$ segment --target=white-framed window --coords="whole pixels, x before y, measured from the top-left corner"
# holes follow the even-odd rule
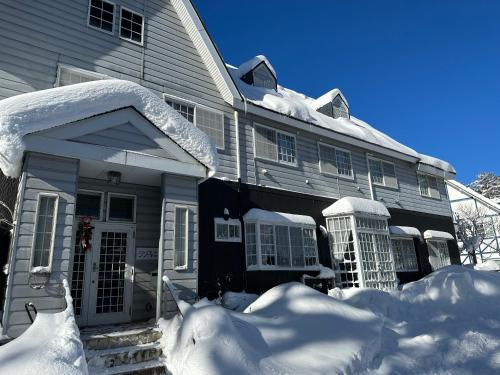
[[[420,194],[422,196],[437,199],[441,199],[440,194],[438,186],[437,177],[421,173],[417,173],[418,182]]]
[[[375,158],[369,157],[368,162],[370,173],[372,183],[378,185],[384,186],[392,188],[398,188],[398,182],[395,169],[395,164],[387,161]]]
[[[75,213],[75,217],[89,217],[96,221],[100,221],[103,219],[104,199],[104,192],[99,191],[87,190],[82,189],[77,191],[77,195]]]
[[[392,237],[391,242],[394,258],[396,272],[418,272],[418,265],[415,247],[413,238],[402,238]]]
[[[189,245],[189,209],[186,207],[175,207],[174,230],[174,270],[186,270],[188,267]]]
[[[349,151],[339,148],[327,145],[322,143],[318,143],[319,161],[320,172],[325,174],[329,174],[348,178],[352,179],[354,177],[353,173],[351,155]]]
[[[255,156],[261,158],[285,164],[297,166],[296,136],[292,134],[280,131],[261,125],[254,125],[254,152]]]
[[[220,242],[241,242],[241,222],[237,219],[229,219],[225,220],[224,218],[214,218],[215,236],[215,241]]]
[[[216,111],[186,100],[169,95],[164,94],[164,98],[167,104],[169,105],[177,111],[190,122],[206,133],[215,144],[218,150],[223,150],[225,147],[224,120],[224,116],[222,112]]]
[[[58,64],[57,75],[55,87],[66,86],[80,83],[93,81],[111,78],[105,75],[82,69],[62,64]]]
[[[107,202],[107,216],[106,214],[107,221],[132,222],[136,222],[136,196],[128,194],[114,193],[109,192]]]
[[[144,16],[140,14],[122,6],[120,10],[120,38],[142,45],[143,45],[144,33]]]
[[[88,19],[87,25],[92,28],[94,28],[107,33],[112,34],[114,33],[114,24],[115,4],[112,2],[104,0],[89,0]]]
[[[429,254],[429,262],[431,266],[433,271],[452,264],[451,263],[449,253],[448,245],[446,240],[436,240],[438,239],[431,240],[426,240]]]
[[[30,270],[43,270],[49,272],[51,271],[56,228],[58,207],[59,199],[59,195],[51,193],[38,193],[37,206],[35,218],[34,231],[30,264]]]

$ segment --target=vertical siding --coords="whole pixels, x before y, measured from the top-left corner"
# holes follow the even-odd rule
[[[44,0],[36,1],[22,0],[16,1],[0,0],[0,51],[0,99],[27,92],[54,87],[56,80],[57,64],[61,63],[123,79],[134,81],[150,89],[158,95],[166,93],[224,112],[225,148],[219,152],[219,177],[236,179],[233,109],[224,101],[213,79],[169,0],[114,0],[117,16],[121,5],[145,15],[145,30],[144,47],[121,39],[118,35],[119,21],[116,15],[115,34],[112,35],[87,27],[88,0]]]
[[[165,201],[164,244],[164,254],[163,271],[170,278],[177,289],[180,293],[180,298],[189,301],[195,301],[197,294],[198,268],[198,185],[196,179],[175,176],[164,174],[162,177],[162,188]],[[189,211],[188,266],[186,270],[174,270],[173,264],[174,256],[174,239],[175,211],[176,207],[187,207]],[[164,290],[163,299],[166,302],[163,308],[163,312],[167,314],[172,314],[176,312],[176,307],[168,290]]]
[[[75,194],[77,186],[78,160],[32,153],[28,152],[23,171],[26,175],[25,190],[19,207],[21,211],[18,237],[12,260],[9,277],[11,298],[7,321],[3,323],[7,326],[7,334],[16,337],[29,326],[29,320],[24,308],[24,304],[33,301],[39,311],[52,312],[61,310],[66,306],[63,298],[64,292],[61,283],[61,278],[67,278],[70,260],[72,243],[72,229],[74,217],[75,201]],[[29,269],[34,229],[37,200],[39,192],[47,192],[59,194],[59,199],[51,276],[46,288],[37,290],[28,287]]]
[[[136,229],[135,248],[158,248],[160,234],[161,212],[161,202],[160,187],[123,183],[117,186],[110,186],[107,181],[87,178],[79,178],[79,188],[82,189],[101,191],[105,193],[104,202],[104,219],[106,215],[108,192],[136,195]],[[135,268],[132,305],[132,320],[136,321],[153,318],[155,314],[156,296],[156,278],[153,274],[157,273],[158,265],[157,260],[139,261],[135,260],[134,268]],[[153,308],[148,310],[148,305]]]

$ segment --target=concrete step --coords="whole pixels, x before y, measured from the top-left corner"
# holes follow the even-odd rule
[[[88,366],[95,367],[108,368],[131,364],[140,363],[158,359],[162,353],[162,349],[159,342],[151,342],[153,343],[140,344],[133,346],[112,348],[101,350],[85,350]]]
[[[108,368],[101,368],[89,367],[89,375],[171,375],[171,373],[167,370],[162,362],[158,360],[151,361],[140,363]]]
[[[80,337],[85,350],[102,350],[107,349],[128,347],[143,344],[152,343],[160,339],[163,333],[157,328],[149,326],[140,326],[136,328],[125,327],[121,330],[120,327],[115,327],[114,330],[101,330],[97,329],[89,330],[82,330]]]

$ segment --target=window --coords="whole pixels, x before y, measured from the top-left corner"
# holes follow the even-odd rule
[[[315,226],[308,224],[302,225],[298,223],[264,223],[257,221],[257,222],[245,222],[245,244],[247,264],[247,270],[257,270],[276,269],[289,270],[318,269],[319,264],[315,228]]]
[[[176,110],[189,121],[206,133],[215,144],[218,149],[224,149],[225,145],[224,130],[224,118],[223,113],[211,110],[195,104],[179,99],[169,98],[171,97],[164,94],[166,103]]]
[[[295,136],[262,126],[256,125],[254,128],[254,139],[255,155],[262,158],[275,161],[286,164],[296,165],[296,143]]]
[[[136,208],[136,197],[132,195],[119,194],[115,193],[108,193],[107,221],[135,222]]]
[[[76,210],[75,215],[79,217],[90,217],[95,220],[102,220],[102,205],[103,201],[104,193],[100,192],[80,190],[77,194],[76,206]]]
[[[360,280],[358,274],[357,258],[354,243],[354,238],[351,219],[348,215],[344,217],[327,218],[327,223],[332,261],[335,272],[337,284],[342,288],[356,287],[360,287]]]
[[[63,65],[59,65],[58,68],[57,77],[55,86],[57,87],[70,85],[109,78],[108,76],[101,74],[74,67],[67,66]]]
[[[449,265],[451,264],[449,256],[449,252],[447,242],[446,240],[427,240],[429,256],[429,262],[431,265],[433,271]]]
[[[391,241],[394,258],[395,266],[396,271],[401,272],[407,272],[418,271],[418,265],[414,243],[414,239],[402,238],[392,238]]]
[[[322,173],[336,175],[351,178],[353,177],[353,172],[352,168],[351,155],[348,151],[333,147],[325,145],[320,143],[319,148],[320,170]]]
[[[398,188],[398,183],[396,174],[395,170],[395,166],[393,163],[384,161],[379,159],[372,158],[368,158],[368,161],[372,183],[388,187],[394,188]]]
[[[349,110],[346,104],[340,95],[337,95],[332,102],[333,112],[333,117],[336,118],[345,118],[349,119]]]
[[[277,83],[275,78],[272,73],[269,69],[264,63],[260,63],[253,71],[253,84],[254,86],[266,88],[276,90]]]
[[[241,225],[239,219],[231,219],[225,220],[222,218],[215,218],[215,241],[222,242],[241,242]]]
[[[123,39],[143,45],[144,23],[144,17],[140,14],[123,7],[121,7],[120,30],[120,37]]]
[[[176,207],[175,212],[174,245],[174,269],[178,270],[187,269],[188,259],[188,234],[189,226],[188,228],[189,218],[189,209],[182,207]]]
[[[103,0],[90,0],[89,5],[88,22],[88,26],[113,34],[114,30],[114,9],[115,5],[111,2]]]
[[[31,269],[41,267],[48,272],[51,268],[52,262],[52,256],[54,245],[56,223],[59,196],[57,195],[45,193],[40,193],[38,196],[37,208],[34,229],[34,233],[31,258]]]
[[[424,174],[418,173],[417,175],[418,179],[419,189],[421,196],[433,198],[440,199],[440,194],[436,177]]]

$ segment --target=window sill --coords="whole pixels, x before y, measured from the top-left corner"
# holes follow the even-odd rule
[[[141,42],[137,42],[133,40],[120,36],[119,37],[120,39],[124,41],[129,42],[133,44],[137,45],[141,47],[144,47],[144,40]]]
[[[430,199],[436,201],[442,201],[442,199],[441,198],[431,197],[433,196],[428,196],[420,194],[421,197],[423,198]]]
[[[177,266],[179,267],[174,267],[173,270],[176,271],[188,271],[188,266]]]
[[[240,243],[243,241],[240,239],[215,239],[215,242],[228,243]]]
[[[266,266],[250,266],[245,269],[248,271],[320,271],[320,267],[318,266],[302,267],[293,268],[295,267],[286,267]]]
[[[332,177],[348,181],[355,181],[355,179],[354,175],[350,176],[348,176],[337,174],[326,172],[320,172],[320,174],[325,176]]]
[[[269,162],[269,163],[281,166],[297,169],[298,167],[298,163],[296,162],[295,164],[291,163],[281,162],[277,160],[269,159],[263,157],[257,156],[255,156],[254,159],[263,162]]]
[[[392,186],[386,186],[388,185],[372,182],[373,186],[380,187],[396,191],[399,191],[399,186],[396,187]]]
[[[111,32],[97,27],[93,26],[88,23],[87,22],[87,27],[91,29],[105,33],[109,35],[114,35],[115,31],[114,27],[113,30]],[[114,20],[113,21],[114,23]]]

